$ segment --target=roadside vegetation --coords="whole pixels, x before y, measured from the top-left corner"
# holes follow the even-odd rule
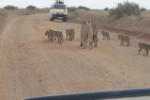
[[[71,12],[73,12],[77,10],[84,10],[88,11],[92,9],[89,8],[84,6],[81,6],[77,7],[68,7],[69,14]]]
[[[36,10],[38,8],[36,6],[30,5],[25,8],[28,10]]]
[[[18,7],[10,5],[8,5],[3,8],[4,9],[10,10],[14,10],[18,9]]]
[[[6,10],[2,9],[0,9],[0,35],[4,26],[2,25],[4,24],[6,17],[7,19],[8,12]]]
[[[71,8],[70,7],[69,20],[71,22],[83,23],[81,22],[85,21],[90,20],[98,25],[100,29],[105,29],[113,31],[117,33],[121,33],[138,37],[139,38],[143,38],[149,40],[150,40],[150,11],[145,8],[142,8],[137,4],[136,3],[127,1],[128,2],[118,3],[115,8],[109,8],[107,7],[101,10],[93,9],[88,10],[76,8],[75,7]]]
[[[144,8],[140,8],[138,4],[131,2],[127,1],[123,3],[119,3],[116,8],[111,9],[109,14],[110,16],[115,18],[116,19],[126,16],[132,16],[130,15],[140,16],[142,11],[143,11],[147,10]]]
[[[25,14],[26,15],[38,13],[48,13],[49,12],[49,8],[39,8],[33,5],[30,5],[25,8],[19,8],[15,6],[11,5],[8,5],[6,6],[2,8],[1,8],[0,12],[1,16],[3,12],[14,12],[14,11],[18,13],[19,14]]]

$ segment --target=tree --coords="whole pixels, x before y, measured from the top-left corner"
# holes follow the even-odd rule
[[[140,12],[146,11],[148,9],[144,8],[139,9],[142,11]]]
[[[139,5],[135,3],[131,2],[127,2],[129,1],[123,3],[119,3],[117,6],[117,7],[111,10],[109,15],[112,16],[117,19],[118,18],[120,18],[124,16],[138,15],[140,15],[141,11]]]
[[[79,6],[78,9],[90,10],[90,8],[82,6]]]
[[[106,11],[108,11],[110,9],[107,7],[103,9]]]
[[[37,8],[35,6],[31,5],[30,5],[25,8],[28,10],[35,10]]]
[[[8,5],[3,8],[6,9],[13,10],[18,9],[18,7],[10,5]]]
[[[71,12],[73,12],[78,8],[74,7],[68,7],[68,11]]]

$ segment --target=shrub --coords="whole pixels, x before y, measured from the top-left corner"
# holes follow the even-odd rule
[[[75,7],[68,7],[68,12],[73,12],[78,8]]]
[[[13,10],[15,10],[19,8],[11,5],[7,5],[9,6],[5,6],[4,9]]]
[[[90,10],[90,8],[82,6],[79,6],[78,9],[89,10]]]
[[[142,11],[140,12],[146,11],[148,9],[144,8],[139,9]]]
[[[107,7],[103,9],[106,11],[108,11],[110,9]]]
[[[37,8],[35,6],[31,5],[30,5],[25,8],[28,10],[35,10]]]
[[[123,3],[119,3],[117,6],[117,7],[111,10],[109,15],[112,16],[117,19],[118,18],[120,18],[124,16],[136,15],[140,15],[141,11],[139,5],[135,3],[131,2],[127,2],[129,1]]]

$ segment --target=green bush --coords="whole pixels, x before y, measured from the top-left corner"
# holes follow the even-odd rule
[[[117,7],[111,10],[109,15],[112,16],[117,19],[122,17],[125,16],[136,15],[140,15],[141,11],[139,5],[135,3],[131,2],[127,2],[129,1],[123,3],[119,3],[117,6]]]
[[[106,11],[108,11],[110,9],[107,7],[103,9]]]
[[[79,6],[78,9],[89,10],[90,10],[90,8],[82,6]]]
[[[148,9],[144,8],[139,9],[142,11],[140,12],[146,11]]]
[[[9,6],[5,6],[4,9],[13,10],[15,10],[19,8],[11,5],[7,5]]]
[[[30,5],[25,8],[28,10],[35,10],[37,8],[35,6],[31,5]]]
[[[68,12],[73,12],[78,8],[75,7],[68,7]]]

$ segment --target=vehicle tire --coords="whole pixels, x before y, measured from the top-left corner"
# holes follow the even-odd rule
[[[50,21],[53,21],[54,19],[55,18],[50,18]]]
[[[63,21],[66,22],[67,22],[67,18],[63,18]]]

